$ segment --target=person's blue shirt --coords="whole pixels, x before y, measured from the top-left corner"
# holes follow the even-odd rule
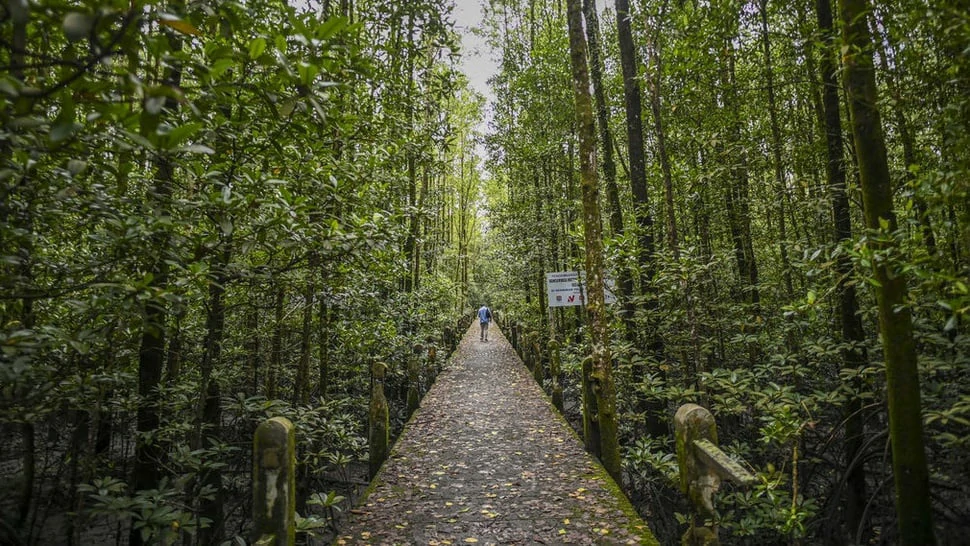
[[[486,323],[490,321],[491,315],[489,309],[483,305],[478,311],[478,317],[481,323]]]

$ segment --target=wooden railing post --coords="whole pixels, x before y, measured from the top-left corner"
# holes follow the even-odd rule
[[[708,523],[718,517],[712,500],[723,478],[748,487],[756,482],[756,478],[728,456],[717,445],[717,429],[713,416],[707,409],[695,404],[685,404],[679,408],[675,416],[676,445],[681,489],[687,496],[693,508],[689,528],[682,538],[682,544],[689,546],[715,546],[720,545],[716,523]]]
[[[253,450],[253,517],[254,522],[253,537],[254,543],[263,546],[291,546],[295,544],[295,513],[296,507],[295,466],[295,433],[294,426],[287,418],[275,417],[265,421],[258,426],[254,435]]]
[[[384,392],[384,384],[387,367],[384,363],[375,361],[372,365],[372,391],[369,414],[369,473],[371,480],[375,477],[387,457],[389,444],[389,408]]]
[[[551,378],[552,403],[561,414],[564,410],[563,401],[563,390],[560,381],[561,363],[560,348],[557,340],[551,339],[548,346],[550,367],[549,365],[549,371]]]

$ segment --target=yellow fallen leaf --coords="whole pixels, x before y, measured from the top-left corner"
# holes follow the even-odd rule
[[[570,524],[570,520],[567,518],[568,519],[564,519],[563,522],[564,525],[568,525]]]
[[[464,539],[464,542],[469,543],[477,543],[478,541],[478,539],[473,537],[469,537]]]

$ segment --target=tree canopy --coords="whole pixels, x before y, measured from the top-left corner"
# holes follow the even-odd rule
[[[717,416],[722,444],[759,474],[760,484],[748,492],[727,488],[719,497],[721,538],[732,543],[949,543],[962,538],[970,509],[963,494],[970,421],[970,260],[970,8],[965,0],[720,1],[490,0],[477,30],[498,63],[489,103],[461,71],[462,41],[451,0],[230,1],[6,2],[0,14],[0,429],[7,440],[0,448],[0,540],[23,544],[112,542],[217,544],[248,534],[250,438],[262,418],[285,415],[297,425],[302,536],[330,536],[365,467],[371,364],[384,361],[393,432],[406,422],[407,364],[417,344],[446,351],[445,329],[486,301],[504,329],[515,324],[562,348],[562,384],[568,421],[605,426],[596,451],[665,543],[678,541],[688,505],[666,478],[674,464],[670,423],[679,404],[698,402]],[[592,309],[549,307],[544,275],[589,268],[596,284],[599,255],[620,302]]]

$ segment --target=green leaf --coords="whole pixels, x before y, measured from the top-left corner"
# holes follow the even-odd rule
[[[347,23],[346,18],[340,17],[331,17],[318,28],[316,34],[320,40],[328,40],[345,27]]]
[[[57,144],[69,138],[81,127],[80,125],[68,120],[59,121],[52,126],[49,136],[52,143]]]
[[[75,12],[71,12],[66,15],[63,21],[62,26],[68,41],[73,42],[80,41],[90,34],[94,21],[92,17],[86,14]]]
[[[207,146],[199,144],[190,144],[192,145],[183,146],[180,151],[191,153],[198,153],[210,155],[215,154],[215,151],[211,148]]]
[[[202,36],[202,33],[193,25],[171,14],[162,14],[161,17],[160,24],[166,26],[183,34],[197,36]]]
[[[81,173],[85,170],[87,166],[87,162],[82,160],[76,159],[70,159],[67,164],[67,169],[73,177]]]
[[[19,96],[19,82],[12,78],[8,77],[0,78],[0,92],[7,95],[11,97],[15,97]]]
[[[169,147],[176,147],[187,139],[195,135],[203,126],[203,124],[198,122],[191,122],[175,128],[171,130],[167,133]]]
[[[230,236],[233,232],[233,224],[230,218],[224,218],[219,221],[222,233],[226,236]]]
[[[214,79],[218,78],[223,75],[226,71],[234,65],[234,60],[226,58],[222,58],[213,63],[209,68],[209,73],[210,77]]]
[[[252,40],[249,45],[249,55],[251,59],[257,59],[265,50],[267,44],[265,38],[259,37]]]

